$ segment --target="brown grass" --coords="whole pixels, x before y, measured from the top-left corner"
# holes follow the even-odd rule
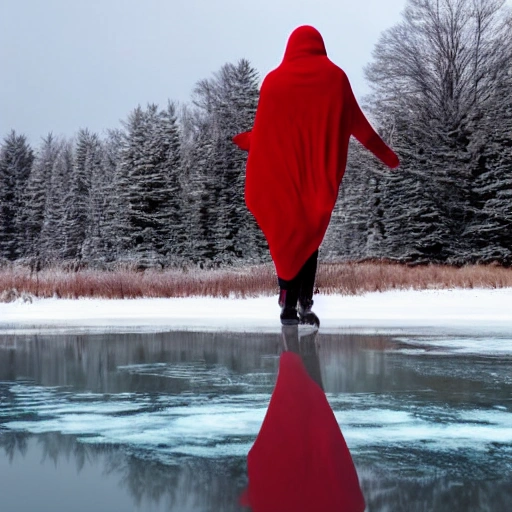
[[[217,297],[246,297],[277,294],[277,285],[274,269],[270,264],[239,269],[209,270],[190,269],[186,270],[148,270],[141,272],[126,270],[107,271],[85,270],[74,272],[55,269],[31,273],[29,269],[16,266],[0,269],[0,301],[8,301],[24,296],[72,298],[87,297],[116,298],[208,296]],[[370,291],[382,291],[394,289],[470,288],[493,288],[512,287],[512,269],[495,266],[472,265],[459,268],[447,266],[431,265],[412,267],[398,264],[371,262],[365,263],[324,263],[319,266],[317,281],[318,291],[325,294],[338,294],[352,295]]]
[[[471,288],[497,288],[512,287],[512,269],[493,265],[470,265],[462,267],[435,265],[410,266],[396,263],[369,262],[367,263],[326,263],[320,266],[317,279],[317,285],[321,292],[327,294],[332,294],[336,293],[350,295],[360,294],[365,292],[382,291],[397,289],[413,289],[417,290],[428,289]]]
[[[153,297],[177,297],[200,296],[224,297],[233,296],[238,297],[255,296],[273,292],[276,286],[272,266],[261,266],[244,269],[216,270],[189,269],[185,270],[147,270],[143,272],[128,270],[103,271],[91,270],[82,270],[77,272],[58,270],[46,270],[31,273],[27,268],[15,268],[0,270],[0,301],[3,294],[13,296],[12,290],[16,291],[16,295],[28,294],[38,297],[76,298],[83,297],[120,298]]]

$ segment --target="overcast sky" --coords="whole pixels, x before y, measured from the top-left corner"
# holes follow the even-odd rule
[[[371,52],[382,31],[398,22],[406,0],[0,0],[0,138],[5,137],[11,129],[25,134],[34,145],[50,131],[57,135],[71,136],[81,127],[103,134],[106,129],[118,127],[134,107],[152,102],[164,106],[169,99],[187,103],[197,80],[209,77],[225,63],[247,58],[262,76],[280,63],[289,34],[297,25],[310,24],[321,30],[329,57],[347,72],[358,100],[369,91],[363,75],[363,67],[371,58]]]

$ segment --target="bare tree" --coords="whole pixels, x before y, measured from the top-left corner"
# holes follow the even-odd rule
[[[426,128],[436,126],[456,130],[478,108],[482,108],[493,96],[502,76],[507,73],[512,63],[510,21],[511,13],[504,0],[408,0],[401,22],[384,32],[373,53],[374,61],[365,68],[366,75],[374,92],[371,99],[371,106],[381,112],[404,115],[424,123]]]
[[[489,132],[489,123],[480,123],[492,111],[495,123],[502,121],[508,109],[496,106],[504,103],[500,98],[511,96],[510,71],[512,67],[512,13],[504,0],[408,0],[401,22],[384,32],[373,53],[373,61],[364,69],[374,93],[367,98],[368,106],[379,119],[384,119],[381,129],[386,130],[401,159],[402,182],[393,177],[378,177],[380,194],[384,205],[383,238],[389,243],[395,235],[400,237],[400,244],[392,243],[386,246],[400,248],[400,253],[382,254],[403,260],[463,262],[479,258],[474,249],[474,231],[467,229],[478,217],[480,226],[485,221],[481,212],[482,200],[478,196],[480,188],[475,188],[475,148],[490,144],[496,138]],[[492,214],[486,210],[484,217]],[[478,243],[483,247],[485,240]]]

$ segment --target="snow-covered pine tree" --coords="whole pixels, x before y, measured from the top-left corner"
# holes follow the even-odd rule
[[[139,106],[130,115],[126,123],[114,185],[118,198],[118,212],[116,222],[118,229],[117,238],[121,259],[143,268],[161,266],[170,263],[181,250],[179,245],[183,243],[183,232],[181,211],[182,201],[181,189],[179,181],[180,163],[180,139],[174,104],[169,104],[166,110],[161,110],[155,105],[148,105],[145,111]]]
[[[115,238],[117,250],[117,260],[124,263],[129,262],[136,263],[136,259],[132,237],[132,214],[131,209],[133,201],[137,200],[138,194],[137,183],[134,183],[132,176],[133,169],[141,159],[141,155],[145,139],[145,113],[139,105],[129,115],[127,121],[123,123],[124,127],[118,165],[114,179],[114,188],[117,200],[115,210],[116,214],[114,223],[116,227],[116,234]]]
[[[22,222],[24,230],[25,242],[25,248],[23,256],[30,259],[33,265],[38,268],[41,264],[40,257],[41,253],[40,240],[44,219],[50,187],[52,172],[55,165],[60,147],[59,143],[51,132],[43,140],[35,159],[35,161],[28,179],[26,190],[23,201]]]
[[[232,155],[234,179],[232,183],[232,195],[229,199],[233,206],[231,218],[231,225],[235,226],[234,237],[234,252],[237,257],[251,263],[270,262],[270,257],[267,243],[253,216],[248,210],[245,204],[245,168],[247,155],[236,149]],[[246,59],[242,59],[232,68],[233,82],[232,98],[235,109],[235,120],[234,127],[236,133],[245,131],[252,128],[259,98],[259,75]],[[233,152],[233,144],[229,147]],[[228,136],[231,143],[230,133]]]
[[[148,127],[148,114],[155,119],[156,115],[156,106],[149,105],[146,112],[139,106],[130,114],[125,125],[126,131],[121,152],[120,164],[116,178],[116,187],[119,199],[119,214],[118,218],[119,234],[118,239],[121,243],[121,259],[144,267],[148,265],[155,265],[158,258],[154,247],[155,221],[147,211],[154,204],[151,195],[145,196],[146,191],[155,185],[152,164],[148,153],[150,149],[148,139],[150,135]],[[145,183],[147,173],[149,183]]]
[[[194,103],[200,110],[198,117],[201,121],[199,127],[200,134],[197,138],[198,150],[196,154],[199,173],[197,177],[203,181],[203,193],[195,198],[201,201],[196,203],[196,207],[200,213],[199,217],[201,236],[207,238],[198,247],[202,247],[202,257],[213,260],[219,263],[229,263],[233,258],[233,239],[231,231],[228,225],[230,218],[229,212],[234,205],[227,203],[227,197],[229,193],[226,189],[233,174],[232,166],[229,157],[230,150],[228,142],[228,133],[233,123],[229,102],[230,86],[230,71],[228,63],[211,78],[202,80],[196,84],[194,92]]]
[[[473,221],[467,226],[465,235],[474,240],[469,257],[470,261],[485,262],[483,263],[496,262],[507,265],[512,265],[512,65],[500,80],[487,108],[475,121],[475,127],[471,141],[473,185],[472,190],[472,204],[475,210]],[[510,39],[512,48],[512,32]]]
[[[237,180],[236,188],[243,200],[243,204],[238,203],[239,213],[240,211],[239,225],[234,244],[235,254],[245,263],[251,264],[266,263],[270,263],[271,259],[267,242],[253,215],[247,208],[245,204],[245,159],[243,171],[239,173]]]
[[[104,260],[105,250],[104,251],[105,238],[104,230],[105,226],[105,207],[108,200],[107,195],[109,192],[110,177],[106,174],[106,170],[103,164],[104,158],[104,148],[102,142],[97,135],[92,135],[89,144],[86,161],[86,172],[90,174],[86,229],[85,230],[85,238],[83,242],[82,257],[83,262],[88,265],[94,265]]]
[[[210,173],[209,181],[212,185],[215,202],[215,209],[216,215],[214,221],[215,232],[214,237],[215,254],[213,258],[217,264],[231,264],[236,258],[234,247],[234,240],[239,227],[236,221],[236,202],[233,202],[235,171],[231,157],[233,148],[225,134],[225,127],[219,124],[220,119],[213,119],[214,126],[210,133],[210,138],[212,146],[211,160],[207,168]]]
[[[97,176],[100,171],[101,159],[100,141],[97,135],[81,128],[77,134],[70,185],[66,199],[65,222],[64,230],[65,246],[64,259],[73,261],[75,265],[87,264],[91,253],[90,247],[92,238],[97,236],[98,213],[96,204],[91,204],[91,190],[93,175]]]
[[[62,260],[69,251],[66,245],[66,209],[71,179],[73,172],[73,163],[74,157],[72,140],[62,140],[57,142],[58,150],[55,161],[52,166],[44,212],[44,218],[39,241],[39,246],[40,256],[44,264],[54,264]]]
[[[322,260],[359,260],[364,258],[368,235],[367,227],[370,210],[369,200],[373,198],[372,191],[367,188],[372,185],[371,180],[371,168],[374,164],[365,152],[367,151],[355,141],[350,141],[347,166],[339,191],[338,196],[325,237],[320,249],[320,256]]]
[[[191,205],[188,245],[194,261],[201,264],[210,264],[214,260],[217,253],[218,241],[218,212],[219,194],[218,177],[215,173],[214,163],[215,159],[215,150],[211,135],[211,130],[206,123],[197,135],[192,159],[193,165],[189,174],[190,179],[189,198]]]
[[[210,265],[216,254],[216,233],[215,228],[217,224],[217,178],[214,174],[212,164],[214,160],[214,145],[212,139],[211,117],[202,109],[185,106],[182,110],[180,122],[182,135],[181,158],[181,185],[183,200],[182,212],[185,231],[183,257],[183,262],[192,262],[202,265]]]
[[[166,264],[175,264],[183,258],[185,241],[186,237],[184,219],[184,200],[181,179],[182,166],[181,161],[181,137],[177,120],[177,109],[175,103],[169,102],[166,109],[161,111],[159,115],[158,135],[160,142],[162,171],[166,180],[165,188],[166,196],[160,214],[161,235],[163,242],[162,250]]]
[[[380,177],[380,206],[382,213],[382,241],[380,245],[381,251],[387,258],[403,262],[425,263],[431,261],[441,262],[446,260],[449,254],[450,230],[450,216],[446,214],[447,203],[436,181],[432,179],[438,169],[443,170],[450,160],[440,160],[434,148],[438,149],[436,143],[422,134],[418,134],[413,120],[396,117],[393,138],[393,146],[401,158],[401,166],[398,172],[387,172]]]
[[[161,117],[157,105],[152,104],[147,107],[145,114],[145,136],[141,154],[133,169],[131,175],[137,192],[137,196],[131,196],[131,206],[133,237],[134,244],[139,257],[139,265],[151,267],[163,264],[163,254],[168,230],[166,206],[169,202],[169,194],[166,163],[168,154],[166,141],[161,138],[163,134],[160,128]]]
[[[210,154],[213,159],[212,178],[215,184],[216,209],[215,222],[215,260],[224,263],[240,259],[255,261],[259,261],[266,252],[266,244],[252,216],[247,212],[244,199],[245,167],[246,155],[235,147],[231,141],[234,134],[251,129],[253,123],[259,95],[258,86],[258,74],[246,59],[242,59],[236,64],[226,64],[210,79],[203,80],[197,84],[195,91],[195,103],[201,112],[201,116],[208,120],[204,124],[208,129]],[[204,136],[200,139],[205,142]]]
[[[34,154],[24,135],[19,135],[13,130],[4,140],[0,148],[0,257],[13,261],[22,256],[25,249],[24,227],[22,225],[22,216],[23,196],[26,191],[26,186],[32,167],[34,159]]]
[[[102,243],[100,261],[107,263],[112,263],[117,259],[119,247],[118,240],[119,232],[117,222],[119,215],[119,206],[118,191],[116,185],[116,177],[119,164],[122,145],[123,135],[121,130],[109,130],[103,144],[103,156],[102,160],[103,178],[103,195],[101,235]]]
[[[182,220],[184,228],[184,238],[181,247],[182,251],[181,256],[183,264],[184,263],[198,260],[194,254],[195,250],[194,241],[197,234],[193,232],[197,225],[197,196],[196,183],[200,182],[196,177],[196,145],[200,123],[197,118],[198,111],[193,109],[188,105],[182,105],[179,114],[179,121],[181,137],[180,154],[180,163],[179,180],[181,189],[182,201]]]

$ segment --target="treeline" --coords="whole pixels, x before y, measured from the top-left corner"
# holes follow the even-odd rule
[[[504,0],[408,0],[400,22],[383,33],[365,72],[372,89],[364,107],[401,159],[400,169],[389,172],[356,143],[351,146],[348,167],[321,254],[323,259],[367,260],[382,259],[413,263],[487,263],[512,264],[512,16]],[[212,265],[269,261],[265,241],[244,204],[245,155],[231,143],[231,136],[252,126],[258,99],[258,74],[245,59],[236,64],[226,64],[216,75],[197,84],[191,106],[138,107],[129,115],[122,128],[110,131],[105,138],[81,129],[73,140],[58,140],[49,134],[35,153],[22,135],[11,133],[5,138],[0,151],[0,259],[27,262],[36,267],[63,262],[76,267],[126,264],[140,268],[195,264]]]
[[[245,59],[235,65],[227,64],[211,78],[198,83],[194,92],[194,105],[179,109],[172,102],[164,109],[151,105],[133,110],[121,129],[111,130],[104,139],[86,129],[81,129],[73,140],[60,140],[49,134],[35,153],[24,136],[12,132],[5,138],[0,155],[0,258],[11,261],[19,260],[37,268],[63,263],[74,268],[87,266],[102,267],[123,264],[137,268],[148,268],[184,265],[195,263],[214,265],[245,261],[256,263],[268,259],[266,244],[244,202],[245,155],[230,142],[234,134],[251,128],[258,100],[259,75]]]

